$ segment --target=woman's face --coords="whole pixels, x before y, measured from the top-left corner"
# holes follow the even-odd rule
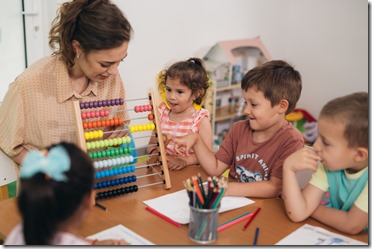
[[[115,48],[108,49],[102,50],[95,50],[88,53],[84,53],[80,48],[76,50],[79,57],[75,59],[75,66],[87,77],[91,80],[100,83],[104,82],[107,78],[118,73],[118,66],[124,59],[127,55],[127,51],[129,42],[125,41],[119,46]]]

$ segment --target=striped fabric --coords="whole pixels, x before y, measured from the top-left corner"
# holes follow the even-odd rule
[[[177,122],[170,120],[169,116],[170,110],[163,101],[158,107],[160,116],[160,121],[163,134],[169,134],[173,137],[186,135],[190,133],[198,133],[201,122],[203,118],[209,118],[209,114],[208,110],[202,108],[194,113],[192,117],[189,118],[182,121],[177,121]],[[167,154],[174,155],[178,154],[174,151],[174,144],[171,140],[166,149]]]

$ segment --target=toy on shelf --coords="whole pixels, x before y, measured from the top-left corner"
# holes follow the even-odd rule
[[[215,82],[213,86],[208,89],[206,96],[206,103],[204,108],[208,110],[210,114],[210,118],[214,137],[214,150],[218,148],[223,133],[230,128],[233,123],[246,117],[243,112],[244,106],[244,100],[242,95],[241,80],[245,73],[251,69],[266,62],[271,60],[271,56],[259,36],[254,38],[231,40],[227,40],[219,41],[212,46],[199,51],[197,56],[203,59],[210,79]]]
[[[303,109],[296,108],[293,112],[286,115],[286,120],[290,122],[303,134],[304,138],[306,144],[311,145],[314,143],[317,138],[317,122],[315,118],[305,110]]]

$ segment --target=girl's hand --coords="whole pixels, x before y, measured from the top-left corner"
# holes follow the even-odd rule
[[[283,169],[285,170],[289,170],[295,172],[299,171],[300,170],[309,169],[315,172],[317,170],[318,164],[321,159],[317,154],[315,150],[308,148],[305,147],[295,152],[286,158],[286,159],[283,164]]]
[[[183,159],[181,157],[167,156],[168,166],[169,169],[172,170],[180,170],[186,167],[187,166],[187,162]]]

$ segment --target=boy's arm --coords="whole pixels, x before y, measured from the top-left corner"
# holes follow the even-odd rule
[[[282,180],[277,177],[271,177],[269,181],[246,182],[229,182],[226,191],[226,195],[233,196],[259,197],[260,198],[273,198],[278,197],[281,192],[282,186]]]
[[[323,191],[310,184],[307,185],[303,191],[301,189],[297,179],[296,172],[303,169],[309,169],[313,171],[317,170],[318,161],[320,158],[312,149],[304,148],[293,153],[284,161],[283,168],[283,197],[286,210],[288,216],[292,221],[297,222],[302,221],[310,216],[320,203],[322,197],[324,193]]]
[[[355,205],[352,206],[350,210],[346,212],[344,211],[322,205],[320,205],[311,216],[313,218],[321,222],[342,232],[350,234],[357,234],[361,232],[368,224],[368,214],[360,209]]]
[[[172,138],[175,144],[175,151],[181,154],[188,156],[190,155],[190,149],[192,148],[199,163],[201,165],[208,175],[213,176],[218,176],[222,174],[228,167],[228,165],[216,159],[214,154],[212,150],[208,148],[208,147],[204,142],[200,135],[195,133],[193,133],[182,137]]]
[[[200,125],[199,130],[199,134],[202,139],[207,147],[212,151],[213,144],[213,140],[212,129],[210,122],[207,118],[203,118]]]

